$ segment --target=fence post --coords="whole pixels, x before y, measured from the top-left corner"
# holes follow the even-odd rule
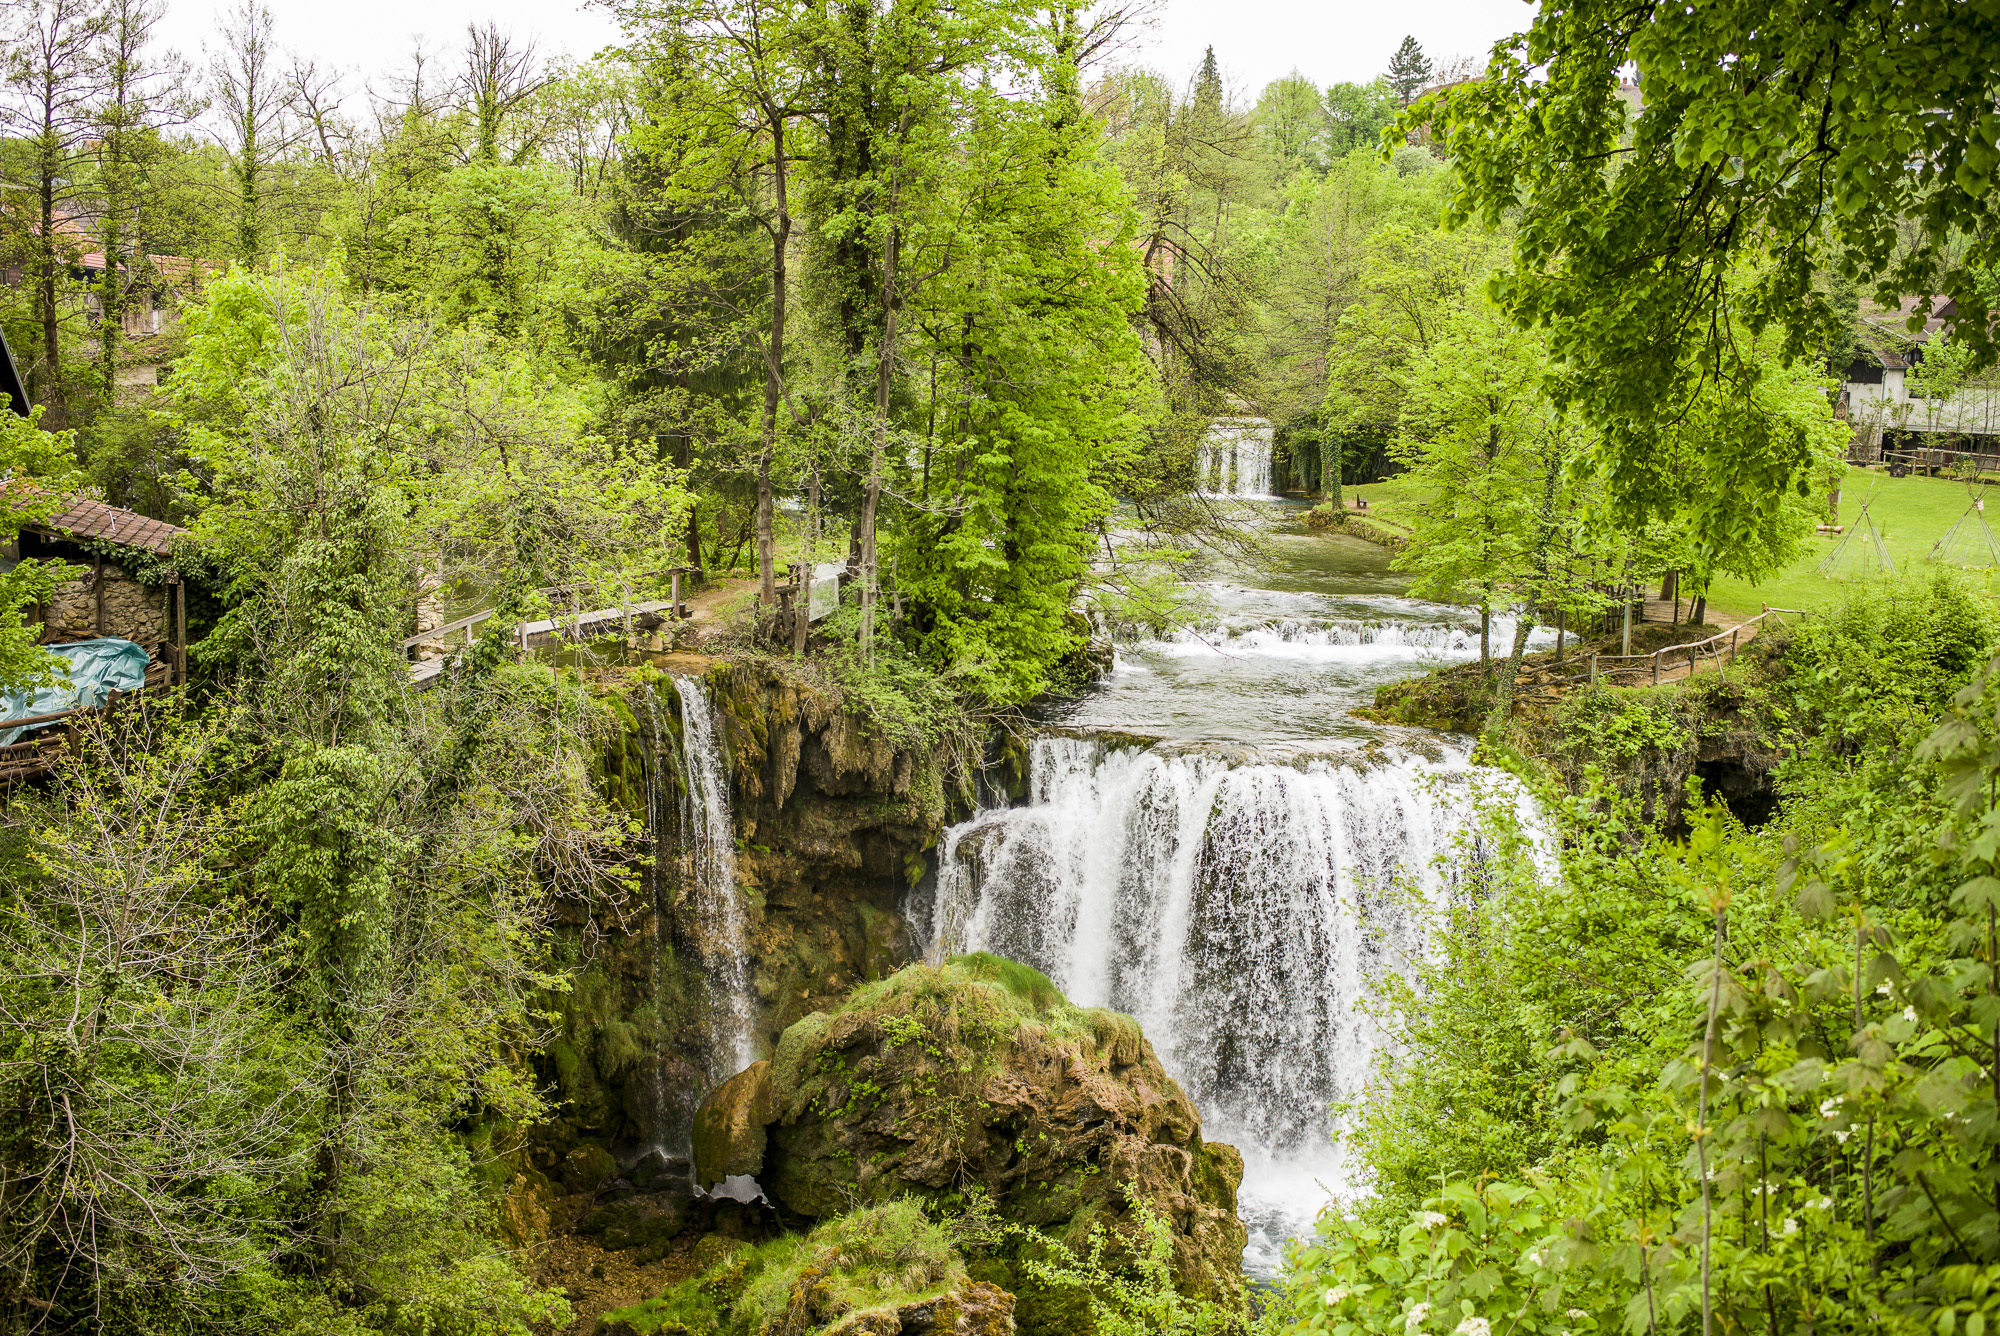
[[[1732,628],[1730,642],[1730,656],[1729,661],[1732,666],[1737,661],[1738,636],[1738,632],[1740,628]]]
[[[1659,686],[1660,672],[1660,655],[1662,651],[1655,651],[1651,657],[1653,661],[1652,668],[1652,686]]]
[[[1589,685],[1594,688],[1598,680],[1598,654],[1594,652],[1589,656]]]

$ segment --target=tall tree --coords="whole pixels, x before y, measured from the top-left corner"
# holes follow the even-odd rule
[[[1325,168],[1327,117],[1317,87],[1295,70],[1290,74],[1266,85],[1251,116],[1268,150],[1283,177],[1302,166]]]
[[[162,61],[153,50],[154,32],[166,13],[162,0],[108,0],[102,50],[104,93],[97,147],[100,199],[99,238],[104,261],[100,282],[100,370],[107,399],[114,393],[116,346],[121,335],[125,293],[132,278],[149,267],[139,240],[138,214],[143,198],[146,169],[160,156],[159,130],[186,113],[171,104],[183,91],[176,86],[182,72],[171,58]]]
[[[635,5],[625,12],[662,34],[673,50],[681,117],[699,128],[697,150],[679,156],[675,173],[664,183],[668,192],[686,198],[715,190],[732,173],[751,177],[743,211],[768,238],[767,282],[754,299],[761,310],[737,326],[762,370],[763,398],[757,433],[755,534],[761,598],[767,608],[776,604],[773,469],[778,447],[781,405],[799,413],[787,379],[794,175],[803,150],[797,142],[801,120],[815,109],[820,74],[815,59],[817,15],[794,0],[680,0],[676,3]]]
[[[1213,46],[1209,45],[1205,49],[1204,56],[1195,78],[1193,94],[1193,101],[1198,112],[1214,114],[1220,110],[1225,100],[1225,94]]]
[[[84,214],[85,143],[97,132],[96,113],[105,88],[105,73],[98,47],[106,26],[105,15],[87,0],[32,0],[22,15],[7,55],[7,75],[13,93],[7,117],[26,149],[24,185],[31,197],[26,246],[39,343],[27,369],[30,398],[48,406],[51,425],[63,425],[71,415],[70,391],[63,374],[62,324],[67,310],[62,287],[89,234]]]
[[[457,82],[457,93],[472,115],[474,138],[467,157],[474,162],[497,164],[501,159],[500,146],[510,123],[548,81],[533,41],[519,41],[493,21],[468,24],[462,67]],[[518,162],[534,152],[545,134],[542,127],[530,124],[511,160]]]
[[[275,165],[300,137],[273,36],[273,16],[262,0],[240,0],[219,27],[223,49],[211,55],[209,73],[215,101],[223,117],[237,219],[236,258],[244,264],[257,264],[270,250],[266,211],[274,185],[271,176]]]
[[[1392,55],[1385,78],[1402,106],[1409,106],[1430,80],[1433,66],[1414,36],[1406,36],[1399,48]]]

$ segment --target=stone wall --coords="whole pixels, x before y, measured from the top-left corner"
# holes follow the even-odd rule
[[[123,569],[109,562],[80,578],[57,587],[46,607],[46,640],[59,641],[87,639],[102,635],[127,639],[148,648],[159,658],[158,649],[167,641],[169,589],[144,586]],[[99,583],[102,579],[102,633],[98,629]]]

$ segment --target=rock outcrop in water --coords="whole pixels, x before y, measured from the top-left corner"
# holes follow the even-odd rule
[[[1099,1225],[1116,1241],[1136,1226],[1134,1203],[1142,1203],[1171,1227],[1176,1285],[1189,1295],[1238,1303],[1245,1230],[1234,1212],[1243,1163],[1235,1148],[1202,1140],[1199,1115],[1129,1016],[1071,1006],[1044,976],[993,956],[969,956],[943,967],[915,966],[859,991],[840,1008],[807,1016],[787,1029],[771,1062],[757,1064],[710,1096],[697,1119],[696,1180],[711,1184],[732,1173],[752,1173],[780,1211],[805,1219],[829,1218],[862,1203],[918,1196],[948,1209],[983,1192],[1001,1219],[1043,1231],[1082,1252]],[[1004,1255],[974,1275],[1023,1291],[1023,1279]],[[1035,1309],[1030,1285],[1023,1294],[1023,1323],[1029,1330],[1059,1330]]]

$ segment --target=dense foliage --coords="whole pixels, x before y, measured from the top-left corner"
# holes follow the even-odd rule
[[[1996,1112],[1991,815],[1996,622],[1984,603],[1942,574],[1916,587],[1882,590],[1798,631],[1747,690],[1763,695],[1791,750],[1779,819],[1747,831],[1719,805],[1697,810],[1681,842],[1647,826],[1607,787],[1549,800],[1562,857],[1553,878],[1524,850],[1497,859],[1491,896],[1440,911],[1437,956],[1385,1001],[1406,1046],[1357,1115],[1352,1143],[1380,1195],[1322,1219],[1319,1239],[1296,1257],[1286,1318],[1300,1330],[1699,1330],[1947,1330],[1994,1320]]]

